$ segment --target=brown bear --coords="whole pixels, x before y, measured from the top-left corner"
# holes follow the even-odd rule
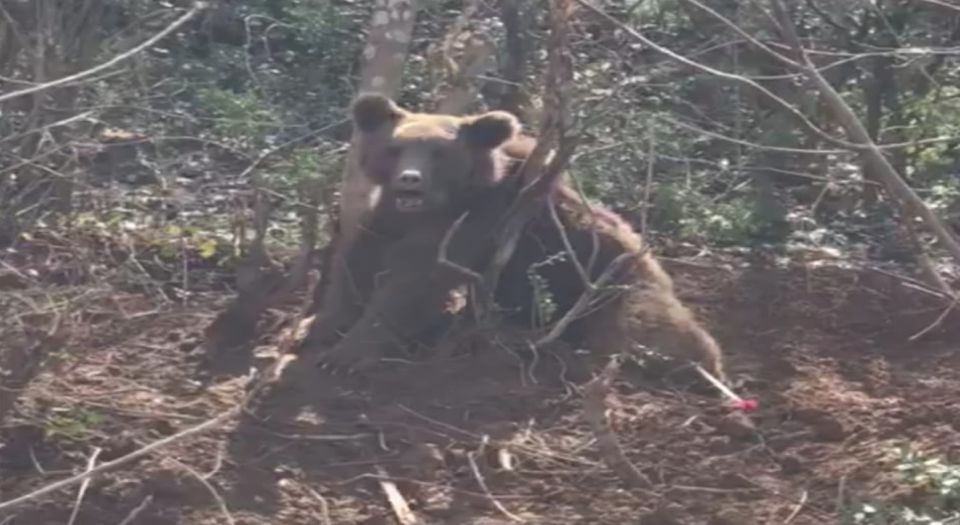
[[[450,260],[466,268],[481,267],[493,252],[494,236],[487,230],[508,207],[516,192],[505,176],[511,166],[507,142],[515,136],[519,126],[515,117],[502,111],[469,117],[409,113],[398,108],[390,99],[377,95],[359,96],[352,108],[354,124],[361,139],[357,145],[360,169],[375,184],[377,201],[356,235],[341,246],[343,239],[336,239],[328,263],[329,275],[314,301],[317,315],[303,343],[303,347],[324,346],[340,341],[322,357],[327,364],[362,366],[399,342],[413,340],[447,323],[458,291],[471,281],[465,274],[437,261],[442,237],[460,216],[467,215],[449,245]]]
[[[520,124],[510,113],[496,112],[464,117],[407,112],[382,95],[360,95],[353,105],[353,121],[361,136],[359,156],[362,170],[380,189],[379,200],[364,223],[363,233],[334,255],[332,274],[317,319],[307,339],[308,344],[332,344],[341,330],[347,333],[321,360],[339,366],[365,364],[383,355],[391,344],[416,337],[445,320],[452,293],[470,282],[469,275],[437,260],[443,236],[460,216],[467,215],[448,244],[447,259],[481,274],[493,255],[497,236],[493,228],[518,195],[524,182],[517,166],[531,151],[535,141],[519,135]],[[585,201],[562,179],[551,191],[550,198],[525,229],[514,252],[503,271],[494,295],[497,304],[506,310],[507,319],[527,326],[543,309],[540,304],[545,289],[555,306],[554,321],[570,310],[587,289],[584,272],[593,283],[614,260],[625,260],[589,308],[564,331],[563,338],[573,345],[599,352],[616,352],[639,344],[697,362],[725,382],[720,347],[677,299],[671,279],[645,247],[639,235],[615,213]]]

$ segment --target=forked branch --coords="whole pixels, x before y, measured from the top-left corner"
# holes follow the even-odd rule
[[[491,293],[496,289],[500,274],[513,253],[525,226],[548,200],[550,193],[569,162],[575,147],[575,141],[566,134],[571,127],[570,96],[572,85],[572,57],[569,44],[570,19],[574,8],[574,0],[551,0],[550,5],[550,35],[548,39],[548,60],[543,97],[544,103],[540,130],[535,148],[522,167],[521,176],[523,181],[529,181],[492,231],[499,232],[493,258],[484,275],[484,281],[488,296],[485,302],[492,303]],[[557,146],[555,153],[551,155],[555,142]]]
[[[923,201],[898,173],[879,147],[871,138],[863,123],[841,96],[823,76],[808,56],[801,43],[794,24],[780,0],[771,0],[771,6],[783,37],[795,54],[801,70],[815,85],[851,140],[861,146],[858,151],[864,161],[875,167],[875,172],[886,190],[897,201],[903,221],[910,221],[918,216],[956,261],[960,264],[960,242],[944,223]]]

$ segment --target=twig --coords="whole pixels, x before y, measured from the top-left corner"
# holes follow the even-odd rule
[[[726,397],[731,401],[735,403],[742,403],[745,401],[738,395],[698,364],[694,364],[696,370]]]
[[[560,237],[567,255],[570,259],[580,277],[582,284],[589,290],[594,290],[594,283],[591,282],[588,272],[581,263],[577,254],[574,249],[564,226],[557,211],[556,206],[553,202],[548,202],[547,207],[552,221]]]
[[[482,275],[463,265],[450,260],[448,255],[449,245],[453,238],[469,215],[469,211],[462,214],[445,232],[438,249],[437,258],[437,263],[456,272],[470,281],[474,291],[468,295],[477,320],[485,319],[487,315],[492,309],[492,303],[490,299],[493,295],[493,291],[488,292],[489,288]],[[477,296],[484,298],[477,301]]]
[[[641,238],[647,243],[648,225],[648,219],[650,204],[650,192],[655,168],[656,154],[656,124],[657,120],[655,116],[649,124],[649,139],[647,165],[646,177],[643,195],[644,200],[641,215]]]
[[[481,275],[470,269],[452,261],[448,257],[449,245],[453,238],[469,215],[469,211],[462,214],[445,232],[438,249],[438,253],[437,260],[440,265],[446,266],[458,272],[482,285],[483,279]]]
[[[740,26],[713,9],[697,0],[686,0],[687,2],[704,11],[736,33],[754,46],[766,52],[766,53],[787,66],[796,67],[799,65],[788,57],[781,54],[769,47],[746,31],[741,28]]]
[[[588,287],[584,291],[573,306],[567,311],[561,319],[556,322],[550,332],[536,342],[534,346],[541,347],[551,343],[559,338],[571,323],[580,317],[606,285],[626,263],[643,256],[643,252],[628,252],[620,255],[611,262],[600,276],[592,283],[588,283]]]
[[[490,39],[478,33],[468,34],[465,29],[471,18],[475,16],[482,3],[480,0],[469,0],[463,7],[459,16],[433,53],[440,64],[442,78],[436,83],[442,87],[435,99],[439,100],[436,107],[438,113],[459,115],[465,111],[474,97],[476,89],[473,81],[483,69],[487,61],[496,49]],[[458,61],[453,58],[453,52],[458,40],[465,36],[468,37]]]
[[[573,0],[618,28],[629,36],[668,57],[702,72],[721,78],[746,84],[765,96],[787,111],[800,122],[810,131],[829,143],[856,150],[862,150],[864,146],[848,142],[834,137],[827,132],[818,127],[798,109],[782,98],[752,79],[710,67],[690,59],[654,42],[633,28],[617,20],[603,10],[593,5],[587,0]]]
[[[430,417],[420,413],[402,404],[397,404],[398,408],[422,420],[458,434],[474,439],[482,439],[482,436],[436,419]]]
[[[230,525],[235,525],[236,522],[229,510],[225,501],[213,485],[202,475],[190,466],[171,457],[166,458],[196,478],[209,492],[216,502],[222,513],[226,521]]]
[[[920,338],[938,327],[959,304],[960,306],[960,294],[958,294],[951,304],[929,325],[907,339],[912,342]]]
[[[73,510],[69,519],[66,525],[73,525],[79,512],[81,504],[89,485],[91,478],[88,477],[84,480],[79,489]],[[96,461],[102,450],[101,448],[95,447],[87,463],[86,472],[88,472],[94,468]]]
[[[605,399],[608,393],[610,384],[620,368],[620,362],[618,357],[614,356],[598,376],[584,386],[584,416],[590,425],[596,438],[601,455],[608,466],[625,482],[632,487],[649,489],[653,487],[652,483],[637,467],[633,465],[625,455],[621,446],[606,417],[606,406]]]
[[[471,451],[467,453],[467,458],[472,472],[479,486],[490,503],[505,516],[512,521],[520,523],[526,522],[525,520],[506,509],[494,496],[489,489],[482,475],[474,457],[477,453],[483,449],[486,444],[487,436],[484,437],[477,451]]]
[[[420,522],[407,503],[394,482],[390,480],[389,476],[382,466],[376,464],[378,478],[378,482],[386,497],[397,519],[401,525],[418,525]]]
[[[808,497],[808,491],[804,490],[801,496],[800,500],[794,509],[788,517],[783,521],[784,525],[787,525],[793,521],[800,513],[807,501]]]
[[[794,24],[780,0],[770,0],[776,20],[784,38],[798,56],[804,73],[815,85],[849,137],[858,143],[855,148],[860,152],[864,160],[877,168],[876,173],[886,189],[895,199],[902,212],[902,218],[905,223],[918,215],[927,227],[956,261],[960,263],[960,243],[944,223],[923,201],[910,186],[906,183],[871,137],[869,133],[859,118],[841,96],[816,68],[802,46]]]
[[[846,496],[845,492],[846,482],[846,475],[842,475],[840,479],[837,490],[836,500],[835,507],[838,512],[845,508],[845,502]]]
[[[939,273],[933,261],[928,254],[925,244],[922,240],[917,230],[908,218],[905,217],[901,222],[902,229],[906,235],[906,241],[908,245],[914,252],[915,259],[919,269],[919,276],[927,285],[941,291],[945,295],[952,298],[955,295],[951,287]]]
[[[329,509],[329,505],[326,499],[322,495],[311,487],[305,486],[306,491],[315,499],[317,500],[320,505],[321,509],[320,519],[321,525],[332,525]]]
[[[499,232],[497,246],[484,275],[484,282],[490,295],[497,289],[497,284],[500,274],[513,254],[524,228],[548,198],[573,154],[577,142],[566,135],[572,119],[570,105],[572,78],[572,57],[569,44],[570,20],[573,10],[573,0],[551,0],[549,9],[550,29],[548,40],[548,58],[543,95],[543,115],[540,132],[534,149],[524,161],[519,176],[526,185],[492,231]],[[491,305],[494,299],[488,294],[484,302]],[[557,151],[551,155],[554,140],[557,144]]]
[[[501,468],[505,471],[509,472],[514,470],[513,461],[513,457],[508,448],[504,447],[500,447],[497,451],[497,456],[498,462]]]
[[[65,84],[75,82],[98,73],[126,60],[152,46],[191,19],[200,11],[206,8],[206,3],[197,1],[190,10],[163,30],[141,44],[101,64],[89,69],[51,81],[8,93],[0,96],[0,102],[45,90]]]
[[[152,503],[153,499],[153,495],[151,494],[146,496],[138,506],[131,510],[131,512],[117,525],[131,525],[138,516]]]
[[[927,3],[932,5],[936,5],[948,9],[953,10],[960,13],[960,6],[950,4],[943,0],[918,0],[921,2]]]

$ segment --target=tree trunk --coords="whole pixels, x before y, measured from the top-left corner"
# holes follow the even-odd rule
[[[416,0],[377,0],[371,19],[368,37],[363,53],[359,88],[360,92],[378,92],[394,98],[402,85],[403,71],[414,27],[417,9]],[[360,175],[356,147],[358,137],[354,134],[351,138],[351,143],[342,177],[339,213],[339,234],[348,239],[352,237],[363,215],[372,208],[372,185]]]

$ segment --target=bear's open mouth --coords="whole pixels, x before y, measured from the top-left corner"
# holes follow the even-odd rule
[[[403,212],[412,212],[422,210],[424,203],[424,198],[420,192],[412,191],[405,191],[401,192],[398,192],[395,197],[395,202],[397,210]]]

